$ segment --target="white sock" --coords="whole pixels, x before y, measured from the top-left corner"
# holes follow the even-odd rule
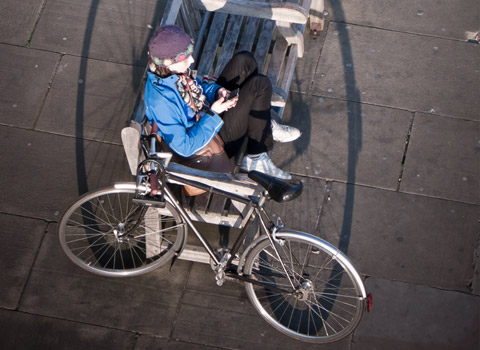
[[[255,159],[259,157],[261,155],[259,154],[247,154],[247,156],[251,159]]]

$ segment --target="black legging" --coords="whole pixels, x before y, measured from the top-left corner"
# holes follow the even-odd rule
[[[248,137],[247,154],[257,154],[271,150],[273,146],[273,139],[271,129],[271,117],[270,113],[272,92],[272,86],[270,80],[265,76],[258,73],[257,63],[251,52],[243,51],[236,54],[226,65],[216,83],[230,91],[240,88],[240,93],[237,105],[233,108],[223,113],[222,117],[224,124],[219,133],[225,144],[225,150],[229,157],[233,157],[239,150],[243,143],[245,137]]]

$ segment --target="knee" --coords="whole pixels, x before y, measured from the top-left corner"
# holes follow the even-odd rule
[[[264,94],[271,95],[273,90],[272,85],[270,79],[266,76],[262,74],[258,74],[253,76],[246,82],[245,87],[251,89],[259,94]]]
[[[245,81],[249,77],[258,73],[258,65],[256,60],[251,52],[247,51],[240,51],[233,56],[230,62],[233,66],[237,67],[239,75],[244,79],[241,80]]]
[[[241,62],[243,66],[248,66],[253,72],[253,70],[258,68],[258,65],[256,60],[253,55],[250,51],[241,51],[239,52],[238,52],[233,56],[231,60],[234,61]]]

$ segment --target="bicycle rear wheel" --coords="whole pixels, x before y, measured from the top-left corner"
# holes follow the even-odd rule
[[[269,239],[265,236],[257,241],[247,256],[243,272],[255,280],[254,284],[246,282],[246,291],[253,305],[265,320],[278,330],[298,340],[316,343],[327,343],[342,339],[353,331],[360,321],[364,311],[366,294],[362,280],[346,256],[330,244],[314,236],[299,232],[278,232],[276,236],[278,240],[273,247]]]
[[[87,271],[105,276],[118,277],[139,275],[150,271],[164,264],[172,258],[175,252],[180,249],[186,234],[185,224],[176,210],[170,203],[166,202],[165,208],[155,208],[135,205],[132,201],[136,187],[134,183],[128,183],[105,188],[90,192],[84,195],[65,211],[59,225],[59,237],[62,248],[68,257],[76,264]]]

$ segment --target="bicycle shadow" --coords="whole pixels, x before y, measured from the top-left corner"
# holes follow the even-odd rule
[[[341,55],[341,60],[343,68],[344,84],[346,90],[347,128],[347,160],[346,183],[346,191],[344,203],[344,211],[341,228],[339,234],[338,248],[347,255],[349,249],[354,209],[355,194],[356,171],[359,153],[362,148],[363,129],[362,120],[362,105],[357,101],[361,101],[361,94],[357,87],[355,76],[355,67],[348,27],[345,25],[340,27],[337,37],[340,43]],[[294,159],[304,154],[315,137],[319,137],[322,135],[312,135],[312,127],[311,112],[308,101],[303,94],[299,93],[291,97],[290,105],[292,106],[292,112],[288,123],[299,128],[302,132],[302,137],[293,143],[294,150],[288,158],[284,158],[279,164],[280,168],[284,167],[291,163]],[[329,0],[330,6],[333,13],[332,16],[337,23],[345,23],[345,14],[341,2]],[[295,73],[297,84],[301,83],[296,69]],[[327,23],[324,30],[329,30],[329,23]]]
[[[354,101],[361,101],[361,95],[356,85],[354,60],[348,28],[345,25],[337,37],[340,43],[341,53],[341,58],[344,69],[344,79],[346,91],[346,97],[348,121],[347,125],[348,131],[347,172],[347,181],[344,208],[344,213],[340,233],[338,248],[347,255],[349,248],[353,218],[355,195],[356,170],[359,153],[362,147],[363,130],[362,121],[362,104]],[[345,15],[342,4],[338,1],[328,0],[334,15],[332,16],[337,22],[346,23]]]
[[[362,120],[362,105],[357,101],[361,101],[361,94],[357,87],[355,76],[355,68],[350,36],[347,26],[339,26],[338,40],[340,44],[342,65],[344,69],[344,85],[346,89],[347,119],[348,142],[347,147],[347,169],[346,190],[344,202],[344,209],[341,228],[339,234],[338,248],[344,253],[348,254],[350,243],[353,220],[355,196],[356,171],[359,154],[362,148],[363,129]],[[293,314],[288,322],[295,320],[299,327],[309,334],[316,322],[324,327],[334,306],[342,284],[342,277],[339,273],[341,269],[337,262],[327,279],[326,286],[322,291],[318,290],[317,305],[311,309],[316,316],[316,320],[308,318],[301,312],[293,312],[293,308],[287,299],[265,288],[265,292],[277,317],[281,318],[285,314]],[[288,164],[292,159],[305,151],[305,145],[309,144],[312,137],[310,128],[305,128],[302,137],[307,139],[302,142],[295,143],[295,152],[291,158],[284,161],[282,165]],[[342,4],[336,1],[329,0],[330,7],[333,12],[333,17],[337,23],[346,23],[345,15]],[[306,113],[292,113],[293,119],[289,122],[293,125],[299,126],[307,119],[311,123],[310,118],[305,118],[306,115],[310,116],[310,111],[306,109]],[[296,104],[305,103],[300,93]],[[322,298],[322,294],[328,296],[327,302]],[[302,121],[297,119],[301,117]]]

